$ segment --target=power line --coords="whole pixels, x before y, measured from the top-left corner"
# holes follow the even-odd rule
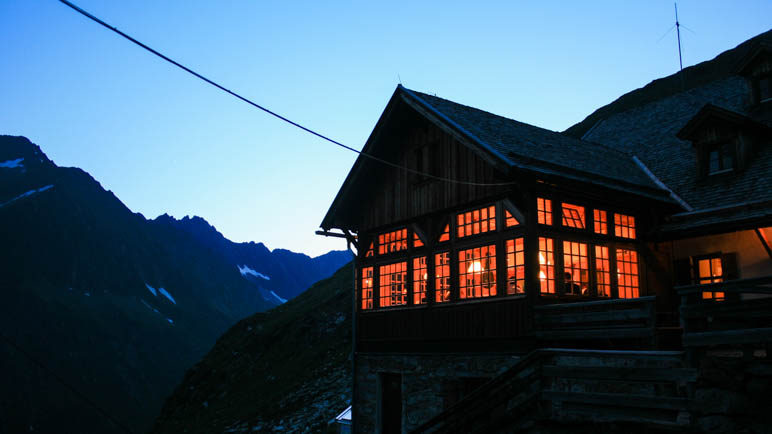
[[[400,165],[352,148],[289,119],[235,92],[228,89],[165,55],[112,26],[67,0],[59,0],[60,2],[93,21],[116,33],[124,38],[188,73],[260,110],[308,133],[343,148],[375,161],[408,172],[437,180],[456,184],[480,186],[499,186],[511,185],[515,183],[486,183],[463,181],[437,176]]]
[[[133,432],[127,427],[119,422],[85,395],[68,383],[61,377],[46,366],[45,364],[34,357],[16,343],[4,333],[0,332],[0,337],[9,345],[14,348],[44,371],[55,379],[61,384],[84,402],[94,409],[121,430],[129,434],[133,434]]]

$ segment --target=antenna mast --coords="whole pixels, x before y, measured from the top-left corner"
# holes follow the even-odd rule
[[[677,3],[674,3],[675,11],[675,16],[676,20],[675,24],[677,32],[678,47],[679,57],[679,61],[680,69],[682,72],[683,68],[681,49],[680,28],[680,24],[678,20],[677,7]]]
[[[677,9],[677,3],[674,3],[676,23],[675,24],[677,32],[678,49],[679,59],[679,65],[680,67],[679,74],[681,78],[682,90],[685,90],[685,81],[683,73],[682,51],[681,48],[680,25],[678,18]]]

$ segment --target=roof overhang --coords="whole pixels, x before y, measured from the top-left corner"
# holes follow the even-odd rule
[[[714,126],[718,123],[735,127],[739,129],[756,130],[769,130],[769,128],[762,124],[745,115],[710,104],[705,104],[694,117],[692,117],[676,135],[680,139],[694,142],[699,132],[708,126]]]

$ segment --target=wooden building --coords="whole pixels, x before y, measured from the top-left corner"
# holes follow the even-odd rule
[[[716,346],[738,346],[756,356],[772,341],[772,306],[767,299],[772,272],[772,53],[770,31],[706,63],[683,71],[694,82],[683,91],[662,90],[663,84],[682,82],[674,75],[630,94],[595,114],[595,122],[560,134],[398,86],[321,225],[325,234],[343,234],[357,249],[353,422],[354,432],[457,431],[511,431],[537,413],[542,419],[581,418],[583,413],[593,420],[647,421],[669,426],[695,425],[690,408],[695,378],[694,356]],[[647,382],[676,383],[667,396],[651,395],[638,389]],[[619,383],[632,375],[644,376],[620,389]],[[721,328],[706,318],[732,318]],[[597,379],[611,375],[612,387]],[[578,367],[565,360],[584,360]]]

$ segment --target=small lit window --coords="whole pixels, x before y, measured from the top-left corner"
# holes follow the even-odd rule
[[[565,293],[572,295],[586,295],[589,284],[589,264],[587,248],[587,244],[575,242],[563,241],[563,248],[564,274]]]
[[[555,279],[554,244],[553,239],[549,238],[539,237],[539,265],[540,263],[539,274],[541,292],[544,293],[555,294]]]
[[[450,259],[449,252],[444,252],[435,254],[435,278],[436,302],[446,302],[450,300]]]
[[[505,209],[505,225],[507,228],[516,226],[520,224],[518,220],[514,217],[512,215],[509,211]]]
[[[552,225],[552,211],[551,200],[542,198],[537,198],[537,220],[539,224]]]
[[[576,228],[581,229],[585,229],[585,207],[564,203],[562,205],[562,223],[564,226]]]
[[[713,146],[707,149],[707,174],[716,174],[728,171],[733,169],[734,154],[732,144],[727,143],[715,146]]]
[[[450,237],[450,232],[449,225],[450,224],[446,225],[441,235],[438,240],[438,242],[444,242],[449,241]]]
[[[459,295],[460,299],[489,297],[496,295],[496,258],[495,245],[490,245],[471,249],[463,250],[459,252]]]
[[[597,295],[600,297],[611,297],[610,271],[609,252],[608,247],[602,246],[595,246],[595,261],[596,279]]]
[[[407,248],[407,229],[401,229],[394,231],[380,234],[378,240],[379,243],[378,250],[379,255],[381,255],[408,249]]]
[[[407,301],[407,288],[406,284],[407,270],[406,262],[400,262],[392,264],[384,265],[379,267],[379,288],[380,292],[379,297],[379,306],[384,307],[405,305]]]
[[[373,267],[366,267],[361,270],[360,288],[361,310],[368,310],[373,308]]]
[[[507,295],[520,294],[524,293],[525,274],[524,257],[524,245],[523,238],[518,238],[506,241],[507,275]]]
[[[595,209],[593,212],[594,222],[594,232],[596,233],[605,235],[608,234],[607,223],[607,211]]]
[[[619,298],[635,298],[639,297],[638,257],[637,252],[632,250],[618,249],[616,252],[618,286],[618,294]]]
[[[723,281],[723,270],[721,258],[719,255],[714,255],[716,256],[701,259],[697,259],[697,271],[696,275],[698,284],[702,284],[719,283]],[[724,293],[715,291],[703,291],[702,296],[703,299],[709,299],[724,300]]]
[[[413,246],[414,248],[418,248],[424,246],[424,244],[416,232],[414,232],[413,241]]]
[[[427,303],[426,296],[428,277],[428,271],[427,267],[426,256],[413,258],[413,304],[417,305]]]
[[[374,255],[374,244],[375,243],[371,242],[369,247],[366,253],[365,257],[373,257]]]
[[[633,239],[636,238],[635,223],[635,218],[631,216],[619,214],[614,214],[615,236],[625,238],[629,238]]]
[[[459,238],[478,234],[496,230],[495,206],[489,206],[483,208],[457,214],[457,233]]]

